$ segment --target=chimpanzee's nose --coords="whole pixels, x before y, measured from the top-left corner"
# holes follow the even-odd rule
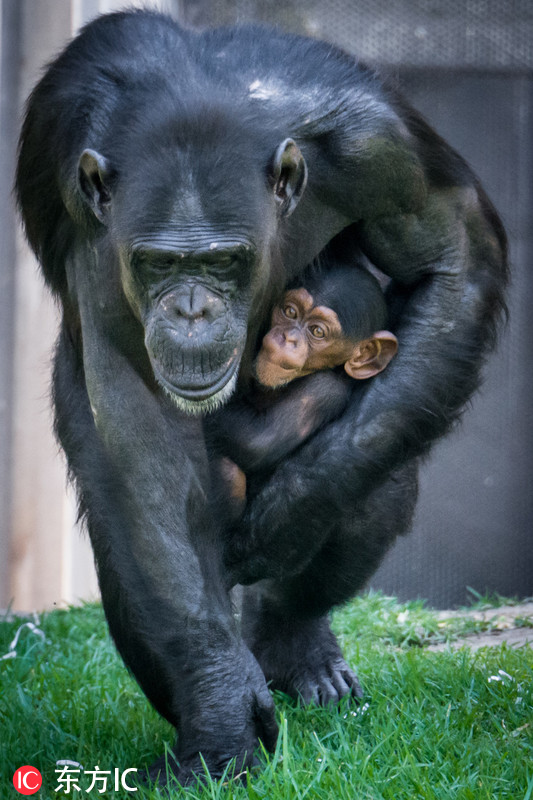
[[[297,348],[302,342],[302,337],[298,327],[294,327],[284,331],[284,338],[286,343],[291,345]]]
[[[224,310],[222,298],[209,291],[203,285],[193,284],[195,285],[182,287],[177,291],[172,293],[172,298],[168,297],[168,302],[167,310],[172,313],[180,319],[185,320],[190,323],[201,321],[211,322],[221,314]]]

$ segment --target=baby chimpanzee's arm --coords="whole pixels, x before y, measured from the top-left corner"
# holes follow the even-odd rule
[[[267,470],[271,468],[304,442],[321,427],[340,415],[346,406],[354,384],[346,375],[327,370],[315,373],[295,381],[280,389],[267,392],[258,399],[232,401],[208,420],[208,426],[218,452],[234,461],[245,473]]]

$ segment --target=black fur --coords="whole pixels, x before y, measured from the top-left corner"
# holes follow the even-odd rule
[[[303,284],[313,298],[316,305],[320,305],[333,309],[336,313],[342,328],[343,334],[354,342],[358,342],[387,327],[388,321],[388,312],[382,290],[377,279],[366,270],[353,264],[337,265],[327,270],[312,271],[304,277]]]
[[[507,275],[505,235],[497,214],[464,161],[370,71],[332,45],[251,26],[193,33],[158,13],[137,11],[104,16],[87,26],[47,70],[29,100],[20,143],[16,190],[28,238],[64,311],[54,376],[56,429],[67,456],[94,547],[105,611],[118,649],[155,707],[177,727],[178,778],[186,784],[202,768],[200,753],[213,774],[219,774],[231,758],[249,765],[259,737],[272,748],[277,734],[267,683],[324,703],[360,689],[328,627],[326,615],[331,606],[352,596],[372,573],[396,535],[408,528],[416,495],[416,459],[449,430],[479,382],[481,365],[495,338]],[[314,261],[360,250],[391,280],[388,295],[402,348],[390,367],[372,381],[364,396],[287,458],[253,491],[237,529],[225,532],[210,505],[209,453],[204,443],[202,417],[188,414],[225,400],[240,364],[238,393],[243,392],[275,298]],[[235,625],[227,590],[231,577],[252,585],[246,589],[241,630]],[[304,157],[308,170],[307,189],[291,217],[287,198]]]

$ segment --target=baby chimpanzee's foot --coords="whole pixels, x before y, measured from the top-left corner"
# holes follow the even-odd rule
[[[327,617],[311,620],[286,620],[275,614],[268,618],[264,614],[252,621],[243,616],[245,640],[260,664],[270,688],[280,690],[293,697],[301,699],[305,704],[314,703],[324,706],[337,703],[345,696],[350,695],[357,700],[364,696],[357,677],[344,659],[336,639],[330,628]]]

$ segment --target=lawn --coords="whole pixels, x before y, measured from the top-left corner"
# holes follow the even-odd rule
[[[482,624],[462,617],[445,622],[419,602],[402,604],[381,595],[368,593],[334,615],[334,625],[350,663],[356,666],[367,697],[361,708],[345,703],[338,709],[301,708],[279,694],[276,698],[280,734],[276,751],[246,781],[207,781],[203,788],[172,789],[172,797],[264,800],[321,799],[350,800],[411,800],[423,798],[450,800],[533,800],[533,650],[529,648],[491,647],[472,652],[467,648],[430,652],[424,645],[444,640],[450,641]],[[156,715],[122,665],[109,638],[100,606],[89,606],[0,623],[0,658],[8,653],[19,626],[28,621],[37,626],[20,629],[15,656],[0,660],[0,800],[19,797],[11,782],[15,769],[28,764],[42,771],[44,785],[35,797],[49,799],[65,796],[63,783],[59,792],[56,761],[67,760],[80,763],[87,770],[112,770],[107,791],[98,793],[104,782],[97,782],[89,794],[90,777],[87,773],[79,778],[80,791],[71,790],[68,797],[162,798],[155,788],[141,788],[135,793],[114,789],[114,769],[145,768],[173,742],[172,729]]]

